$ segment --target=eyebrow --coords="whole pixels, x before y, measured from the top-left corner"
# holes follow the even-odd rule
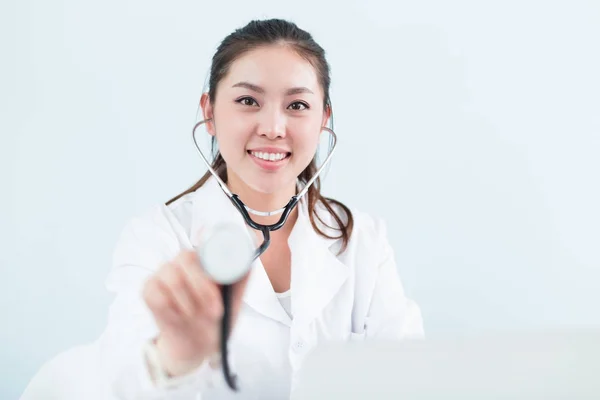
[[[261,94],[265,93],[265,90],[259,86],[255,85],[251,83],[242,81],[235,84],[231,87],[243,87]],[[294,87],[286,90],[286,95],[291,95],[303,93],[309,93],[314,94],[314,92],[309,89],[305,87]]]

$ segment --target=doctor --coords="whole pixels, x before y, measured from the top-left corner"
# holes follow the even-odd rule
[[[242,226],[261,243],[262,233],[248,228],[243,218],[210,172],[196,184],[164,205],[158,206],[128,222],[114,252],[114,264],[107,281],[108,289],[116,293],[106,329],[98,341],[100,372],[97,376],[114,399],[288,399],[299,379],[304,357],[320,342],[332,340],[399,339],[421,337],[423,332],[420,308],[405,296],[383,223],[320,194],[317,179],[290,214],[282,228],[271,233],[271,245],[254,263],[251,272],[233,286],[232,320],[227,361],[238,378],[239,392],[232,391],[224,380],[219,349],[220,323],[224,310],[217,284],[206,273],[195,249],[201,248],[210,227],[225,221]],[[315,155],[320,138],[332,115],[329,93],[330,75],[323,50],[308,33],[283,20],[254,21],[225,38],[213,57],[208,92],[200,98],[206,132],[214,138],[219,150],[212,168],[248,208],[265,211],[281,209],[316,172]],[[276,223],[281,215],[251,216],[258,224]]]

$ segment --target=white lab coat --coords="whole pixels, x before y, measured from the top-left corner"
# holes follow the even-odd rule
[[[241,391],[234,395],[224,382],[221,370],[212,370],[206,366],[182,379],[180,383],[169,389],[157,388],[149,378],[142,354],[142,345],[157,334],[155,323],[140,294],[144,282],[162,263],[172,259],[183,249],[189,249],[198,244],[200,230],[221,221],[228,220],[245,226],[244,220],[212,178],[203,187],[168,206],[161,205],[130,221],[124,230],[114,253],[114,264],[107,280],[107,288],[117,295],[111,306],[107,327],[96,343],[97,373],[97,386],[94,391],[98,398],[131,399],[288,399],[298,381],[304,358],[318,343],[328,340],[361,340],[374,338],[397,339],[421,337],[423,333],[421,313],[417,305],[405,296],[383,223],[353,209],[354,231],[347,248],[341,255],[336,255],[342,240],[323,238],[313,230],[309,220],[305,200],[299,204],[299,216],[289,239],[291,254],[291,282],[292,320],[280,305],[260,260],[255,261],[238,320],[229,342],[232,366],[239,379]],[[323,219],[331,225],[329,214],[322,212]]]

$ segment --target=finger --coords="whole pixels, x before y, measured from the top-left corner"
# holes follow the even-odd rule
[[[207,278],[205,281],[206,293],[206,308],[208,316],[213,320],[217,320],[221,318],[223,313],[223,304],[222,300],[221,289],[219,285]]]
[[[159,325],[163,321],[169,324],[175,324],[179,319],[174,302],[165,289],[159,279],[152,277],[145,283],[143,291],[143,299],[150,310],[153,314]]]
[[[182,267],[178,264],[172,263],[159,277],[160,280],[164,285],[169,294],[174,300],[180,313],[188,317],[193,316],[196,306],[192,298],[191,293],[192,292],[191,285],[188,284],[186,274],[183,272]]]
[[[220,313],[220,301],[219,289],[206,273],[204,273],[200,265],[196,254],[192,252],[186,252],[181,254],[179,259],[183,270],[186,274],[188,278],[188,282],[192,288],[192,297],[196,304],[199,310],[207,312],[211,316],[218,316]]]
[[[188,281],[193,291],[193,298],[200,306],[209,300],[206,295],[207,290],[205,286],[206,278],[202,270],[196,253],[189,251],[181,253],[177,258],[177,262],[181,265],[184,272],[187,275]]]

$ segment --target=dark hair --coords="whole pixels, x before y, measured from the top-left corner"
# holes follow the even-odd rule
[[[323,109],[331,109],[331,103],[329,94],[330,82],[330,69],[325,57],[325,50],[317,44],[309,33],[299,28],[294,23],[279,19],[253,20],[242,28],[235,30],[222,41],[212,59],[212,64],[210,72],[208,97],[211,103],[215,101],[218,84],[227,74],[232,63],[245,53],[262,46],[279,44],[287,45],[312,64],[316,71],[324,94]],[[328,238],[342,239],[341,253],[346,248],[353,228],[353,217],[349,208],[339,201],[322,196],[320,190],[320,179],[317,178],[307,192],[310,221],[314,229],[321,235]],[[320,202],[335,221],[337,226],[331,228],[340,231],[339,235],[334,237],[326,235],[317,225],[316,218],[320,223],[325,224],[323,220],[316,212],[316,207]],[[213,136],[212,141],[212,150],[214,158],[212,167],[226,183],[227,180],[225,161],[217,150],[215,140]],[[208,171],[196,184],[167,202],[167,205],[187,194],[195,191],[199,188],[212,176]],[[314,158],[298,178],[301,183],[305,183],[314,175],[317,170],[316,160]],[[337,206],[342,209],[345,215],[340,215],[332,206]]]

